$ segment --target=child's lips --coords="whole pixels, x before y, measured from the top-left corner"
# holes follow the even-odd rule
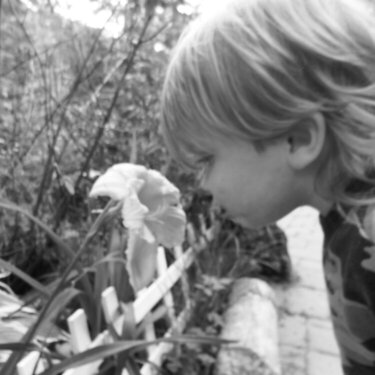
[[[221,208],[221,212],[224,214],[226,219],[231,221],[236,224],[243,226],[245,225],[246,221],[244,217],[240,216],[230,212],[226,209],[225,208]]]
[[[227,219],[237,224],[239,224],[239,223],[241,220],[242,219],[238,216],[231,214],[226,213],[226,215]]]
[[[243,220],[239,217],[232,217],[230,220],[239,225],[243,225]]]
[[[238,216],[232,215],[234,216],[228,216],[229,220],[238,225],[243,227],[247,227],[248,225],[246,218],[242,216]]]

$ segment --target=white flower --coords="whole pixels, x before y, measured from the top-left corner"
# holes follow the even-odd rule
[[[367,238],[374,243],[375,243],[375,205],[369,205],[369,206],[366,211],[365,215],[363,219],[363,228],[365,233],[365,237]]]
[[[96,180],[90,193],[90,197],[107,196],[122,203],[122,217],[124,226],[129,229],[129,237],[127,253],[128,269],[133,287],[138,290],[146,285],[154,276],[156,261],[156,249],[159,244],[168,247],[179,245],[183,242],[185,234],[186,216],[180,202],[180,191],[158,171],[146,169],[144,166],[125,163],[114,165]]]

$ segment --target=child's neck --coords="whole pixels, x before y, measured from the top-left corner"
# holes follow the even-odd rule
[[[334,205],[334,201],[327,198],[324,198],[317,194],[314,194],[309,203],[309,205],[310,205],[318,210],[322,216],[326,216],[332,208]]]

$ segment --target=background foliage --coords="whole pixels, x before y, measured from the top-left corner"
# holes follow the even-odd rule
[[[62,18],[56,11],[59,0],[28,0],[31,10],[20,0],[0,0],[0,201],[17,204],[18,210],[0,210],[0,259],[31,276],[35,288],[48,294],[65,273],[66,281],[72,276],[65,272],[73,256],[63,248],[79,249],[93,223],[92,204],[87,198],[94,179],[113,164],[121,162],[136,162],[161,171],[181,189],[185,208],[190,221],[199,229],[199,215],[210,221],[210,198],[196,188],[194,177],[183,172],[169,159],[158,130],[159,95],[170,52],[183,28],[194,15],[184,14],[184,0],[132,0],[122,1],[92,0],[98,9],[107,11],[109,21],[115,20],[120,27],[120,35],[110,36],[105,28],[96,29]],[[288,273],[288,260],[283,247],[270,247],[256,231],[245,231],[218,216],[218,236],[208,249],[197,259],[196,265],[194,297],[200,309],[188,328],[192,332],[218,334],[222,323],[220,319],[228,284],[226,277],[257,276],[284,279]],[[88,274],[81,281],[83,290],[91,290],[94,299],[80,301],[92,314],[92,330],[100,332],[101,318],[90,307],[108,284],[120,286],[122,300],[133,298],[128,292],[123,255],[125,240],[121,233],[120,223],[105,227],[96,238],[87,242],[88,251],[82,252],[80,263]],[[170,358],[166,365],[168,373],[211,373],[216,351],[211,346],[204,351],[193,346],[185,350],[186,358]],[[25,280],[0,268],[0,278],[18,294],[27,299],[35,292]],[[44,229],[21,211],[26,211],[56,233],[60,239],[54,242]],[[64,306],[69,305],[72,312],[77,291],[67,287]],[[51,320],[61,312],[57,308]]]
[[[87,194],[97,171],[102,172],[112,164],[130,160],[168,173],[169,162],[158,132],[158,99],[168,55],[188,17],[177,10],[183,0],[172,0],[167,2],[131,0],[116,6],[110,1],[96,0],[98,9],[108,11],[110,21],[116,19],[122,30],[119,36],[110,37],[105,29],[93,29],[81,24],[64,19],[55,12],[53,1],[34,1],[35,11],[30,10],[19,0],[7,0],[2,2],[1,14],[0,117],[0,197],[11,201],[31,212],[70,243],[77,242],[87,228],[88,209]],[[50,272],[64,261],[48,239],[37,228],[19,215],[0,214],[0,229],[1,233],[0,256],[16,264],[30,274],[37,276],[42,268]]]

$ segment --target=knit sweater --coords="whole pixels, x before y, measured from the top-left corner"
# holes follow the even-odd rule
[[[366,375],[375,374],[375,225],[375,206],[370,206],[358,212],[350,211],[345,212],[339,208],[332,209],[325,217],[321,216],[320,219],[324,234],[324,242],[323,265],[328,294],[333,325],[341,353],[343,367],[345,375]]]

